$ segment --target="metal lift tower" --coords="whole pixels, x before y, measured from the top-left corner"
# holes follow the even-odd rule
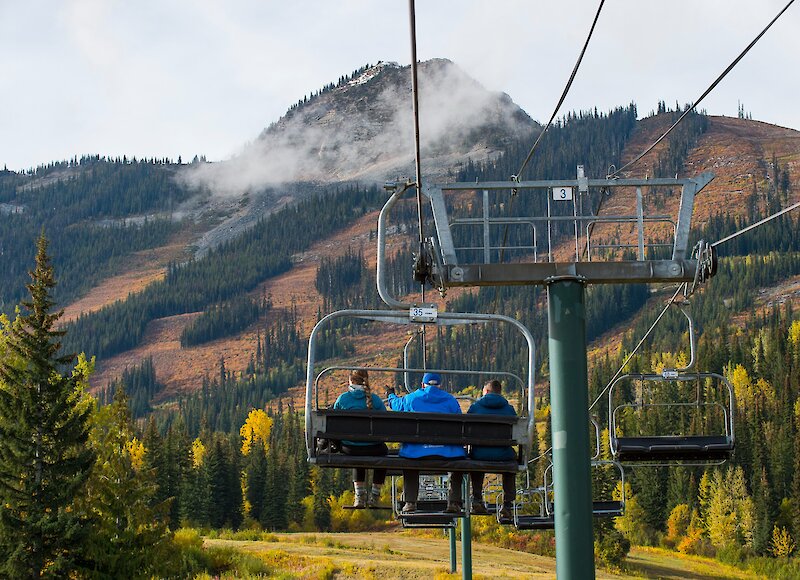
[[[551,393],[551,407],[557,574],[560,579],[594,579],[591,478],[590,474],[585,289],[588,284],[669,283],[700,283],[715,273],[714,249],[701,241],[690,253],[688,244],[695,195],[715,177],[708,172],[691,179],[587,179],[583,174],[583,167],[579,165],[576,179],[564,180],[459,183],[423,188],[435,221],[436,235],[425,240],[416,268],[418,276],[443,291],[450,287],[471,286],[542,285],[547,286]],[[388,294],[385,267],[386,214],[397,202],[402,192],[396,190],[380,214],[378,238],[378,291],[389,306],[405,307]],[[516,196],[545,196],[534,205],[543,208],[542,215],[516,217],[490,215],[501,206],[497,196],[510,193]],[[591,197],[609,196],[623,188],[635,195],[635,209],[627,208],[616,215],[593,215]],[[651,211],[642,192],[651,193],[656,187],[662,208],[665,195],[681,193],[676,215],[658,215]],[[509,245],[497,242],[499,228],[518,228],[525,228],[527,242]],[[449,219],[445,192],[462,201],[449,203],[462,217]],[[456,226],[472,231],[472,236],[453,236]],[[474,210],[480,205],[479,216],[463,217],[466,207]],[[469,203],[462,203],[469,191],[478,196]],[[453,239],[470,240],[467,245],[457,246]],[[509,262],[515,250],[519,259]]]

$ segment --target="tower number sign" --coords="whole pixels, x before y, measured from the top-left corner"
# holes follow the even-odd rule
[[[554,201],[558,201],[573,200],[573,187],[569,186],[567,187],[556,187],[552,188],[552,197]]]

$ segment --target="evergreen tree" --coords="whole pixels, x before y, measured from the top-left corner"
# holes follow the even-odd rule
[[[91,366],[82,358],[72,373],[62,374],[61,368],[73,361],[73,356],[59,356],[61,331],[54,330],[62,311],[52,312],[55,304],[51,297],[56,281],[47,251],[48,243],[43,233],[38,240],[35,271],[30,272],[32,282],[27,285],[31,299],[22,303],[27,311],[3,332],[7,350],[0,361],[0,538],[0,574],[10,577],[39,577],[43,575],[64,575],[73,568],[77,550],[86,533],[81,516],[73,509],[73,500],[85,484],[94,460],[93,454],[86,445],[89,433],[88,418],[92,408],[82,401],[82,391]]]
[[[163,573],[170,545],[170,539],[165,520],[169,502],[162,502],[151,507],[157,492],[154,469],[148,468],[143,444],[136,438],[124,389],[118,388],[112,404],[96,410],[92,418],[90,445],[97,455],[98,460],[86,486],[86,493],[78,503],[79,510],[84,512],[91,521],[91,533],[85,548],[85,572],[98,578],[149,578]]]

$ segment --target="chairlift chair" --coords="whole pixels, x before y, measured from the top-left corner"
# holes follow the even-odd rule
[[[430,473],[445,473],[450,471],[514,472],[524,470],[529,455],[534,425],[533,372],[535,368],[533,338],[524,326],[512,318],[493,314],[467,314],[439,313],[430,324],[443,325],[497,322],[509,323],[522,333],[528,345],[528,376],[526,382],[512,373],[492,371],[471,371],[448,369],[419,369],[376,367],[331,366],[318,373],[315,369],[315,351],[318,333],[326,325],[339,318],[351,318],[406,325],[415,323],[409,311],[363,310],[344,310],[327,315],[313,328],[309,342],[306,394],[306,442],[309,462],[320,467],[343,468],[363,467],[370,468],[383,467],[391,470],[414,469]],[[527,393],[528,414],[517,417],[490,415],[390,412],[366,410],[343,410],[323,408],[319,403],[319,380],[324,374],[343,368],[377,371],[454,374],[505,376],[518,382]],[[396,443],[421,442],[436,444],[516,446],[519,450],[516,459],[502,462],[467,459],[410,459],[391,454],[384,456],[351,456],[322,449],[320,441],[343,440]]]
[[[619,377],[611,385],[608,392],[610,449],[616,461],[661,465],[677,462],[697,464],[719,463],[728,459],[735,448],[734,423],[735,402],[733,387],[725,377],[717,373],[692,371],[695,364],[695,338],[693,321],[683,305],[678,305],[689,323],[690,349],[690,362],[686,367],[678,369],[667,369],[659,374],[627,374]],[[723,432],[708,434],[623,434],[620,416],[622,412],[629,409],[642,415],[660,410],[678,411],[689,409],[716,409],[722,412]],[[678,386],[691,381],[696,381],[695,401],[650,402],[646,400],[648,393],[643,385],[650,384],[653,389],[672,383]],[[637,381],[641,387],[638,401],[624,403],[615,406],[614,397],[617,386],[629,381]],[[701,401],[701,387],[704,383],[712,385],[716,383],[723,394],[720,401]]]

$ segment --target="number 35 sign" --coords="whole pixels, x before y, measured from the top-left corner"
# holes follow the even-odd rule
[[[573,200],[573,187],[554,187],[552,190],[552,197],[554,201]]]

